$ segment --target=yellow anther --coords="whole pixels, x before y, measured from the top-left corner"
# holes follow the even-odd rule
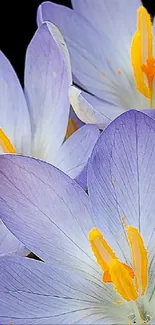
[[[105,271],[103,277],[103,282],[108,283],[108,282],[112,282],[111,275],[109,269]],[[131,267],[124,263],[121,263],[125,268],[126,269],[128,273],[131,278],[134,278],[134,273]]]
[[[150,99],[152,98],[152,85],[155,74],[155,72],[153,60],[153,36],[151,18],[146,9],[142,6],[138,9],[137,26],[137,30],[134,35],[132,40],[131,49],[131,58],[137,89],[146,97]]]
[[[112,282],[114,285],[115,289],[124,299],[128,301],[135,300],[138,298],[138,294],[136,288],[133,281],[128,272],[122,263],[115,259],[112,259],[109,265],[109,271],[111,275]]]
[[[66,134],[66,138],[69,138],[78,128],[78,127],[75,121],[71,118],[70,117],[68,124]]]
[[[89,234],[89,239],[91,246],[93,252],[96,258],[97,262],[100,266],[105,273],[108,269],[109,268],[108,265],[112,259],[116,259],[117,258],[113,251],[106,241],[103,237],[102,233],[96,228],[95,228],[91,230]],[[107,276],[108,278],[108,273]],[[107,282],[109,282],[108,280]]]
[[[0,146],[2,149],[4,153],[16,153],[16,151],[13,145],[10,140],[5,133],[1,127],[0,129]]]
[[[89,239],[91,246],[93,252],[96,258],[97,262],[100,266],[104,272],[103,277],[103,282],[107,283],[112,282],[116,290],[126,301],[135,300],[140,296],[144,295],[147,286],[148,276],[148,264],[147,253],[141,236],[137,229],[131,226],[126,226],[125,222],[125,218],[123,215],[122,219],[122,223],[126,231],[127,236],[132,255],[133,269],[128,265],[118,260],[118,259],[114,252],[103,237],[102,233],[96,228],[92,229],[89,234]]]
[[[132,256],[132,260],[133,268],[135,276],[135,282],[137,290],[139,295],[143,296],[145,292],[147,287],[148,281],[148,260],[147,251],[144,245],[143,239],[137,229],[131,226],[126,226],[126,230],[127,236],[131,250]]]

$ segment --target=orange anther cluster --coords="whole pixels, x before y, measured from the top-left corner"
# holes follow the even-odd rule
[[[96,258],[97,263],[99,264],[104,273],[103,276],[103,282],[107,283],[109,282],[113,283],[115,289],[119,294],[123,298],[127,301],[134,301],[140,296],[144,295],[147,287],[148,277],[148,264],[147,251],[145,248],[143,240],[138,230],[134,227],[125,225],[124,216],[122,219],[123,225],[125,229],[131,253],[133,267],[130,266],[120,261],[112,249],[104,238],[101,232],[96,228],[92,229],[89,234],[89,239],[92,250]]]
[[[152,88],[152,84],[155,76],[155,59],[153,58],[149,59],[148,58],[145,65],[144,63],[141,67],[142,70],[145,74],[147,78],[148,82],[150,88]]]

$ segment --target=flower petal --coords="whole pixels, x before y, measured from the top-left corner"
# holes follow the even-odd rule
[[[86,193],[79,187],[77,183],[62,172],[51,165],[44,162],[29,157],[25,157],[14,155],[2,155],[0,158],[0,216],[7,227],[27,248],[42,259],[52,261],[55,259],[68,266],[76,265],[80,268],[88,265],[94,263],[94,268],[96,265],[93,261],[93,255],[87,238],[89,230],[94,226],[90,214],[89,199]]]
[[[85,123],[82,122],[81,119],[78,118],[75,112],[71,107],[70,110],[70,118],[73,119],[73,120],[77,126],[77,128],[79,128],[83,126],[84,126]],[[70,90],[72,87],[71,85]]]
[[[98,0],[97,5],[95,1],[85,0],[72,0],[73,7],[77,12],[85,17],[100,33],[106,33],[113,42],[119,42],[124,48],[124,43],[130,45],[131,39],[136,29],[136,25],[137,11],[138,7],[142,5],[140,0],[131,0],[130,2],[127,0],[120,1],[122,0]],[[123,33],[121,32],[123,29]]]
[[[64,143],[57,152],[57,154],[54,161],[54,165],[64,172],[72,178],[76,178],[82,171],[83,169],[86,165],[91,154],[95,144],[100,134],[100,132],[98,128],[94,125],[85,125],[79,129],[70,136]]]
[[[67,62],[66,58],[62,49],[62,45],[58,47],[58,37],[52,35],[52,25],[50,31],[50,23],[44,23],[36,32],[27,50],[26,58],[25,79],[25,91],[31,115],[33,126],[34,141],[33,144],[33,154],[35,157],[39,157],[45,160],[51,160],[57,149],[59,148],[63,141],[65,136],[68,121],[69,111],[69,91],[70,81]]]
[[[155,203],[155,169],[154,165],[155,157],[155,121],[147,115],[141,112],[132,110],[123,114],[111,123],[101,135],[94,148],[92,156],[90,160],[88,171],[88,186],[94,214],[94,219],[98,228],[102,231],[106,239],[113,248],[118,256],[123,259],[128,255],[128,245],[125,246],[126,242],[122,219],[125,215],[125,223],[138,228],[144,240],[144,242],[149,252],[149,262],[154,258],[155,244],[155,221],[154,217]]]
[[[13,144],[15,148],[18,153],[30,154],[31,150],[31,137],[30,118],[23,91],[20,84],[16,74],[14,70],[9,61],[0,50],[0,117],[0,126],[4,131],[7,135]]]
[[[141,110],[146,114],[147,114],[151,117],[155,119],[155,109],[151,108],[152,109],[147,109]]]
[[[79,118],[81,120],[86,123],[90,123],[98,125],[99,128],[102,129],[107,125],[116,117],[122,113],[123,113],[123,109],[118,107],[117,106],[105,101],[101,100],[98,98],[89,94],[88,94],[73,86],[70,89],[70,102],[75,112]]]
[[[58,28],[53,24],[52,23],[47,21],[46,24],[52,36],[55,40],[57,43],[57,44],[63,53],[64,55],[64,59],[66,64],[68,75],[69,83],[72,84],[72,75],[70,61],[69,53],[65,42],[63,36],[60,32]]]
[[[18,324],[27,325],[33,324],[37,325],[42,324],[65,324],[69,325],[73,323],[84,324],[89,324],[98,323],[107,324],[107,319],[114,319],[115,316],[108,316],[108,310],[110,315],[111,299],[111,295],[104,291],[103,287],[99,281],[97,286],[93,280],[93,276],[90,281],[81,274],[78,275],[73,271],[68,272],[58,265],[54,265],[24,258],[4,258],[0,258],[0,301],[1,305],[0,312],[0,318],[1,324],[6,325],[13,323],[14,325]]]
[[[85,167],[84,167],[82,171],[75,179],[78,184],[85,190],[87,190],[87,176],[88,162]]]
[[[79,85],[98,97],[111,102],[120,106],[120,101],[124,101],[121,97],[126,98],[132,90],[132,94],[131,98],[133,97],[134,81],[129,52],[129,47],[126,55],[122,50],[122,48],[112,43],[107,35],[98,33],[88,21],[73,10],[47,1],[41,4],[38,9],[37,20],[39,25],[44,21],[51,21],[58,27],[63,34],[69,50],[71,58],[72,68],[74,78]],[[130,107],[135,107],[131,105]]]
[[[22,243],[21,244],[18,240],[6,227],[2,222],[1,220],[0,222],[0,256],[9,254],[25,256],[26,255],[30,252],[29,251]]]

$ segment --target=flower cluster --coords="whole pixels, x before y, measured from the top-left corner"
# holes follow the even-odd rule
[[[4,325],[107,324],[111,325],[130,324],[154,324],[155,320],[155,132],[155,59],[153,51],[153,25],[149,14],[138,0],[96,0],[72,0],[73,10],[50,2],[45,2],[40,5],[37,12],[38,28],[27,49],[25,63],[24,90],[20,85],[12,66],[1,51],[0,56],[0,106],[1,114],[0,139],[0,324]],[[31,259],[29,253],[33,254]]]

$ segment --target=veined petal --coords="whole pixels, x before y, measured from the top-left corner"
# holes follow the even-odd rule
[[[0,256],[5,255],[10,255],[8,254],[24,256],[28,255],[29,251],[22,243],[18,241],[18,239],[14,236],[13,235],[6,227],[2,222],[0,219]]]
[[[123,109],[118,107],[117,106],[105,101],[103,101],[96,97],[86,93],[77,88],[73,86],[70,89],[70,102],[75,112],[79,118],[80,119],[85,123],[89,123],[98,125],[99,128],[102,129],[107,125],[116,117],[122,113],[123,113]]]
[[[155,109],[151,108],[153,109],[147,109],[141,110],[146,114],[147,114],[151,117],[155,119]]]
[[[51,21],[58,27],[63,34],[69,50],[71,58],[72,69],[74,78],[78,84],[88,91],[102,99],[107,100],[104,95],[110,96],[109,101],[112,99],[114,104],[120,103],[120,93],[123,86],[123,97],[126,97],[126,92],[128,89],[128,96],[133,86],[132,79],[132,68],[130,62],[129,51],[125,56],[121,48],[116,44],[114,45],[106,34],[101,35],[84,17],[80,16],[77,12],[66,7],[60,6],[50,2],[43,2],[38,9],[37,20],[39,25],[44,21]],[[125,73],[121,72],[125,70]]]
[[[25,91],[31,115],[33,130],[33,155],[48,161],[51,160],[56,151],[60,146],[64,139],[67,127],[69,112],[69,93],[70,79],[68,70],[69,66],[61,46],[57,44],[61,42],[56,33],[52,35],[53,27],[48,23],[44,23],[37,31],[29,45],[26,56],[25,79]]]
[[[56,166],[72,178],[76,178],[82,171],[83,169],[86,165],[91,154],[95,144],[100,134],[100,132],[97,126],[93,125],[85,125],[72,134],[64,143],[57,152],[57,154],[53,163]]]
[[[119,317],[116,318],[115,314],[108,317],[108,313],[110,316],[110,308],[112,304],[110,303],[111,297],[104,289],[102,285],[97,286],[94,282],[84,278],[82,274],[77,275],[74,269],[68,272],[57,263],[49,264],[25,258],[0,257],[0,301],[1,305],[0,312],[0,320],[2,324],[7,325],[12,323],[15,325],[28,325],[33,324],[37,325],[46,324],[65,324],[70,325],[71,323],[88,324],[98,323],[107,324],[107,319],[115,320],[115,324],[119,324]]]
[[[88,242],[87,235],[89,231],[94,225],[91,218],[90,212],[89,199],[86,193],[79,187],[77,183],[62,172],[51,165],[44,162],[29,157],[25,157],[14,155],[2,155],[0,158],[0,216],[5,224],[14,235],[33,252],[42,259],[50,261],[57,260],[69,267],[73,265],[87,269],[90,265],[94,264],[94,269],[97,267],[94,261],[92,253]]]
[[[52,36],[55,40],[57,43],[57,44],[63,53],[64,55],[64,59],[65,61],[68,74],[68,77],[70,85],[72,84],[72,75],[70,61],[69,53],[65,42],[63,36],[57,27],[53,24],[52,23],[47,21],[46,24]]]
[[[124,49],[124,45],[130,45],[130,40],[135,31],[136,27],[136,17],[138,8],[141,4],[141,0],[131,0],[130,2],[127,0],[120,1],[122,0],[98,0],[97,5],[95,1],[85,0],[72,0],[72,4],[74,9],[80,14],[86,18],[94,27],[96,29],[101,33],[106,33],[113,42],[120,42],[123,51]],[[120,32],[123,30],[123,33]]]
[[[132,110],[123,114],[112,122],[101,135],[94,148],[92,156],[90,160],[88,171],[88,186],[94,214],[94,218],[96,225],[103,233],[106,239],[115,250],[117,256],[122,260],[128,257],[129,249],[126,240],[122,221],[125,216],[125,223],[138,229],[143,239],[149,254],[148,258],[151,272],[151,265],[154,258],[155,228],[154,218],[155,200],[155,171],[154,167],[155,153],[155,121],[144,113]]]
[[[85,167],[84,167],[82,171],[75,179],[78,184],[85,190],[87,190],[87,176],[88,162]]]
[[[0,50],[0,117],[0,126],[6,134],[14,146],[18,153],[27,154],[31,154],[31,135],[30,118],[24,94],[16,74],[11,65],[9,61]]]

